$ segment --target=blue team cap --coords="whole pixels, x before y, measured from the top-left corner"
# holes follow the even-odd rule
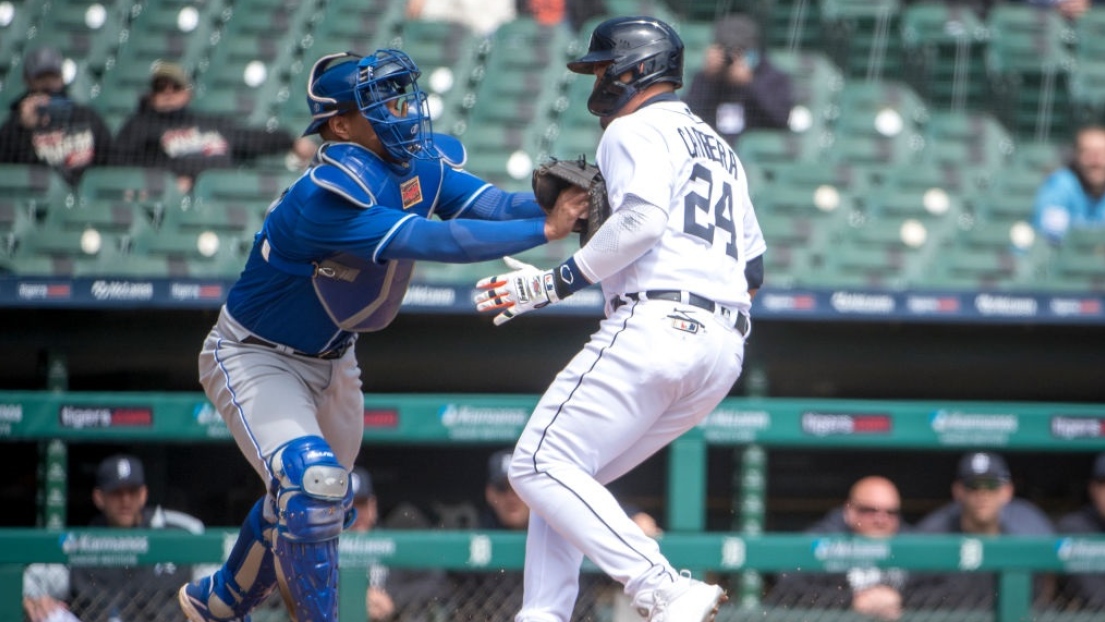
[[[307,85],[307,103],[312,115],[313,120],[304,132],[304,136],[316,133],[329,118],[358,108],[355,92],[357,83],[357,66],[361,56],[350,52],[342,52],[321,57],[314,65],[309,73]]]

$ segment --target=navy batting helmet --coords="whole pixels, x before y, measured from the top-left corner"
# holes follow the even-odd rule
[[[684,44],[671,26],[653,17],[616,17],[600,23],[593,32],[587,54],[577,60],[569,62],[567,66],[574,73],[593,74],[596,65],[610,63],[603,78],[597,83],[588,101],[588,111],[598,116],[608,116],[617,112],[637,93],[655,83],[664,82],[673,83],[677,89],[682,86]],[[628,82],[621,81],[620,77],[627,72],[631,74]]]
[[[355,90],[357,79],[357,62],[362,56],[347,52],[325,55],[314,64],[308,76],[307,93],[307,103],[313,118],[304,135],[317,133],[330,117],[357,109]]]

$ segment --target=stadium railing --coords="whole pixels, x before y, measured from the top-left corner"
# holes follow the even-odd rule
[[[954,536],[900,536],[885,540],[869,540],[835,536],[787,535],[748,535],[717,533],[673,533],[662,536],[661,546],[673,564],[697,574],[783,571],[799,568],[813,572],[838,572],[842,567],[897,568],[929,572],[989,572],[998,575],[996,606],[992,612],[945,612],[936,617],[929,612],[924,619],[1015,621],[1043,619],[1074,622],[1094,613],[1033,610],[1031,604],[1032,573],[1105,572],[1105,537],[1026,537],[982,538]],[[44,530],[0,529],[0,620],[21,620],[22,567],[30,563],[111,566],[132,566],[169,562],[177,564],[219,563],[223,558],[226,538],[234,538],[234,531],[213,531],[200,535],[144,531],[119,536],[117,530],[101,529]],[[481,531],[380,531],[364,534],[343,534],[340,549],[340,620],[366,620],[364,595],[369,581],[366,568],[379,564],[395,568],[433,568],[464,572],[489,572],[522,569],[524,558],[524,534]],[[719,620],[756,618],[760,620],[849,619],[850,614],[763,607],[757,600],[738,598],[719,615]],[[587,563],[583,570],[594,571]]]
[[[703,422],[671,445],[667,467],[666,531],[662,545],[675,564],[700,572],[752,573],[754,579],[733,589],[746,613],[758,601],[761,583],[755,572],[801,569],[828,571],[849,565],[940,571],[974,570],[998,573],[999,599],[992,619],[998,622],[1042,618],[1032,613],[1031,581],[1035,573],[1105,572],[1105,538],[1042,538],[902,537],[874,546],[853,546],[850,538],[763,534],[767,487],[766,454],[774,448],[958,450],[964,448],[993,448],[1005,451],[1092,452],[1105,450],[1105,404],[750,398],[729,398]],[[0,391],[0,442],[39,441],[43,477],[39,481],[43,529],[2,529],[0,540],[0,620],[17,619],[16,596],[23,565],[34,562],[113,564],[111,532],[66,528],[68,445],[85,442],[175,443],[231,442],[228,429],[202,393]],[[364,444],[399,445],[511,443],[517,439],[538,397],[531,395],[366,395]],[[478,570],[520,569],[524,547],[519,537],[472,532],[374,531],[369,537],[345,536],[342,584],[348,586],[342,608],[364,608],[365,560],[398,567]],[[203,536],[142,535],[139,547],[115,562],[123,566],[162,561],[208,563],[220,561],[226,549],[223,532],[213,529]],[[707,451],[710,446],[734,447],[738,454],[733,531],[706,532]],[[1058,608],[1046,614],[1063,620]]]

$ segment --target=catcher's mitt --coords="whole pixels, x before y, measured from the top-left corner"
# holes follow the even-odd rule
[[[560,193],[568,186],[577,186],[588,191],[589,207],[586,217],[581,217],[574,231],[579,231],[581,244],[586,244],[594,233],[610,215],[610,208],[607,198],[605,181],[597,166],[587,163],[586,158],[582,156],[577,160],[571,161],[552,158],[538,166],[534,171],[532,177],[532,186],[537,202],[547,213],[552,210]]]

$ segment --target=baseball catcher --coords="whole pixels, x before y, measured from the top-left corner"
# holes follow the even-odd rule
[[[573,230],[579,232],[581,245],[585,245],[602,224],[609,216],[611,212],[607,197],[605,181],[598,167],[587,162],[583,155],[577,160],[572,161],[553,158],[535,168],[532,177],[532,188],[537,202],[547,213],[551,212],[561,192],[571,186],[579,187],[587,192],[589,206],[586,214],[577,221],[577,225]]]

